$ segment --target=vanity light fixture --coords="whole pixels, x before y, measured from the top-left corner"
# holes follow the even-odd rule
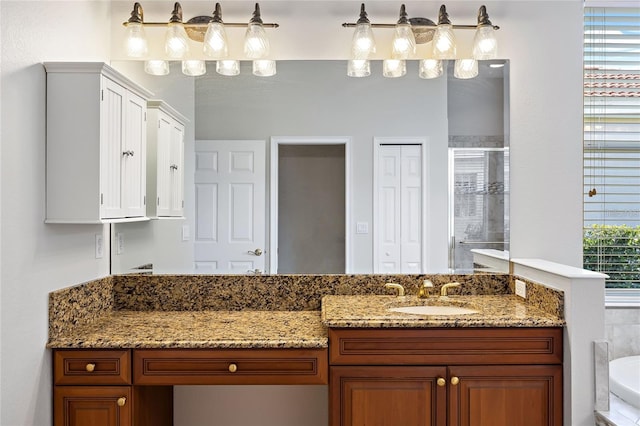
[[[146,73],[153,75],[159,76],[168,75],[170,71],[169,65],[168,61],[162,60],[147,60],[145,62],[144,69]]]
[[[270,44],[264,28],[279,28],[278,23],[264,23],[261,18],[259,3],[255,4],[253,15],[248,23],[223,23],[220,4],[216,3],[212,16],[197,16],[184,22],[181,4],[176,2],[168,22],[145,22],[141,3],[135,2],[129,20],[123,23],[126,30],[125,50],[129,58],[146,59],[145,71],[154,75],[167,75],[169,67],[165,60],[185,60],[181,67],[186,75],[200,75],[206,71],[205,58],[228,61],[228,40],[225,28],[232,27],[247,28],[244,39],[244,53],[246,58],[264,61],[254,64],[254,74],[262,76],[275,75],[275,61],[267,59],[270,51]],[[149,58],[149,42],[146,27],[165,27],[164,58]],[[222,64],[217,64],[217,70],[228,75],[237,75],[236,68],[239,74],[239,58]],[[202,56],[190,51],[191,42],[203,42]]]
[[[345,28],[356,28],[351,47],[351,58],[348,64],[347,75],[357,77],[370,75],[365,70],[365,63],[357,59],[369,59],[374,50],[359,49],[360,44],[366,46],[368,42],[360,40],[373,40],[373,29],[394,29],[391,58],[398,60],[409,59],[416,49],[416,44],[425,44],[431,42],[428,56],[421,58],[419,74],[421,78],[436,78],[443,74],[443,67],[442,60],[460,60],[456,67],[458,78],[471,78],[477,75],[477,60],[495,59],[497,55],[497,41],[494,34],[500,27],[492,24],[487,13],[486,6],[481,6],[478,11],[477,25],[456,25],[452,24],[444,4],[440,6],[437,24],[429,19],[420,17],[408,18],[404,4],[400,8],[400,18],[396,24],[380,23],[371,23],[367,17],[364,2],[361,6],[360,18],[357,23],[342,23]],[[473,54],[462,58],[458,58],[455,30],[475,30],[473,49]],[[401,68],[400,63],[386,60],[383,64],[383,75],[397,77]]]
[[[453,31],[453,27],[449,18],[445,5],[440,6],[438,22],[433,38],[433,57],[436,59],[455,59],[456,55],[456,46],[455,35]]]
[[[454,67],[454,77],[461,79],[468,79],[476,77],[478,74],[478,64],[477,60],[473,59],[456,59]]]
[[[370,21],[366,12],[364,2],[361,6],[360,16],[355,26],[356,28],[352,39],[351,52],[351,58],[355,60],[363,60],[368,59],[371,54],[376,52],[376,44]]]
[[[383,61],[383,76],[389,78],[394,78],[401,77],[406,75],[406,61],[402,59],[387,59]]]
[[[228,76],[234,76],[239,75],[240,71],[240,66],[238,60],[232,60],[227,59],[223,60],[218,60],[216,63],[216,72],[221,75]]]
[[[370,60],[366,59],[352,59],[348,61],[348,66],[347,75],[351,77],[366,77],[371,74],[370,65]]]
[[[392,43],[392,51],[391,55],[392,59],[407,59],[416,52],[416,42],[414,34],[411,28],[405,6],[403,3],[400,8],[399,19],[395,27],[394,36]]]
[[[263,59],[253,60],[252,67],[253,71],[253,75],[257,76],[266,77],[272,76],[276,74],[276,61],[274,60]]]

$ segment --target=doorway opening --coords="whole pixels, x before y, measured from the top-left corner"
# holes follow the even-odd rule
[[[348,182],[349,170],[349,138],[272,137],[271,162],[271,195],[270,272],[293,274],[301,273],[314,274],[345,273],[349,271],[349,222],[348,218],[349,206]]]

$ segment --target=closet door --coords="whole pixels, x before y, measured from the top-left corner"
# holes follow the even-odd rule
[[[421,273],[423,268],[422,261],[422,192],[422,147],[418,145],[390,145],[380,145],[378,158],[377,201],[378,226],[375,231],[378,254],[378,261],[375,267],[375,273]]]

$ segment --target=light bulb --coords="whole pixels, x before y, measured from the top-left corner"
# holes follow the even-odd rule
[[[415,37],[411,28],[410,24],[398,24],[395,28],[394,36],[392,44],[392,58],[397,59],[407,59],[415,53],[416,47]]]
[[[140,58],[145,56],[148,51],[148,45],[144,28],[142,23],[131,22],[126,24],[126,31],[125,48],[128,56],[134,58]]]
[[[247,29],[245,36],[244,51],[246,57],[253,59],[258,59],[266,57],[269,54],[270,46],[267,36],[262,24],[256,23],[249,23]]]
[[[488,60],[497,58],[497,41],[495,37],[495,29],[491,26],[479,26],[476,31],[473,44],[473,58],[479,60]]]
[[[272,76],[276,74],[276,62],[273,60],[253,60],[253,75],[265,77]]]
[[[216,59],[226,58],[228,55],[227,39],[224,24],[220,22],[210,22],[204,37],[204,53],[210,57]]]
[[[222,75],[229,76],[235,76],[240,73],[239,64],[239,60],[218,60],[216,63],[216,72]]]
[[[406,64],[405,60],[395,59],[388,59],[383,61],[383,77],[394,78],[405,76],[406,72]]]
[[[165,39],[165,52],[170,58],[179,59],[183,57],[189,51],[188,41],[188,37],[182,23],[169,23],[168,26]]]
[[[476,77],[478,74],[478,62],[474,59],[459,59],[455,61],[454,73],[454,77],[461,79],[468,79]]]
[[[352,39],[352,44],[351,55],[353,59],[367,59],[371,54],[376,52],[376,45],[372,29],[370,23],[358,23]]]
[[[433,57],[436,59],[455,59],[456,53],[456,46],[455,37],[452,26],[449,23],[444,25],[438,25],[434,33],[432,44],[433,44]]]
[[[202,75],[206,73],[206,65],[205,61],[201,60],[182,60],[182,70],[183,74],[190,76],[198,76]]]
[[[442,60],[428,59],[424,59],[420,61],[419,68],[419,77],[425,79],[430,79],[439,77],[443,75],[443,64]]]
[[[170,71],[169,64],[166,60],[149,60],[145,62],[144,69],[146,73],[157,76],[168,75]]]
[[[366,77],[371,74],[370,67],[370,61],[366,59],[353,59],[348,61],[348,66],[347,75],[350,77]]]

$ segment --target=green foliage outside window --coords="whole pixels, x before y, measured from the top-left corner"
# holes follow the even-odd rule
[[[624,225],[594,225],[584,230],[583,251],[583,263],[585,269],[606,273],[610,277],[606,281],[606,288],[640,288],[640,226],[632,227]]]

